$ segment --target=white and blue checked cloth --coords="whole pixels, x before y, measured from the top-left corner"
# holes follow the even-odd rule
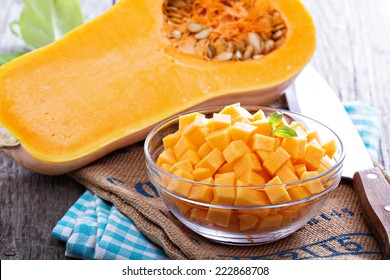
[[[68,211],[62,219],[57,224],[53,230],[52,235],[57,238],[66,242],[66,256],[83,259],[131,259],[135,260],[156,259],[168,259],[164,251],[141,234],[131,220],[119,212],[117,208],[110,203],[103,200],[88,189]],[[363,140],[373,160],[377,160],[379,147],[380,135],[380,126],[376,110],[370,106],[359,102],[348,103],[344,106],[351,118]]]

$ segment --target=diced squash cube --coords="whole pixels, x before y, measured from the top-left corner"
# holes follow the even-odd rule
[[[321,145],[321,148],[325,150],[328,157],[332,159],[334,156],[337,150],[337,144],[335,140],[336,139],[332,139]]]
[[[234,171],[233,166],[229,163],[227,162],[223,164],[217,171],[217,173],[225,173],[232,172]]]
[[[248,153],[246,154],[245,154],[233,163],[233,169],[237,177],[239,177],[250,170],[257,171],[261,171],[262,167],[259,159],[256,154],[252,153]]]
[[[293,137],[289,137],[284,139],[281,145],[281,146],[286,152],[290,154],[291,157],[296,158],[302,158],[304,157],[307,143],[307,139],[305,138]]]
[[[212,175],[209,168],[195,168],[192,173],[194,177],[195,181],[200,181],[207,178],[211,177]]]
[[[187,150],[178,160],[178,161],[182,161],[188,159],[191,163],[192,166],[195,166],[201,159],[197,153],[196,151],[192,150]]]
[[[283,220],[283,216],[279,214],[269,214],[261,219],[258,223],[258,225],[257,229],[261,231],[266,231],[275,230],[279,228]]]
[[[240,140],[235,140],[230,143],[223,151],[223,155],[227,162],[231,164],[232,164],[238,159],[245,154],[251,152],[251,150],[244,141]]]
[[[251,125],[246,123],[238,122],[236,122],[230,129],[231,139],[234,140],[243,140],[246,144],[251,137],[256,129],[256,126]]]
[[[292,182],[299,180],[299,179],[295,172],[295,169],[290,167],[291,161],[289,160],[288,160],[277,170],[275,174],[278,176],[283,183]],[[288,164],[289,162],[290,164]]]
[[[231,210],[229,209],[223,209],[210,207],[206,216],[206,220],[216,225],[218,225],[224,227],[228,227],[230,221],[231,215]]]
[[[252,115],[253,121],[262,120],[266,120],[266,118],[265,114],[263,110],[259,109],[256,113]]]
[[[197,151],[198,148],[197,147],[194,143],[185,136],[182,136],[175,145],[174,148],[174,150],[176,158],[180,158],[187,150],[192,150]]]
[[[180,131],[176,131],[175,133],[170,134],[166,136],[161,140],[163,140],[164,150],[166,150],[170,148],[174,149],[173,148],[178,141],[180,139],[181,135]]]
[[[254,134],[251,140],[251,148],[254,150],[261,150],[271,152],[275,151],[279,146],[279,139],[277,138],[272,137],[259,134]]]
[[[176,158],[174,154],[173,154],[168,150],[164,150],[159,156],[156,163],[158,167],[159,166],[160,168],[163,164],[167,164],[174,165],[172,164],[176,163]]]
[[[169,168],[169,173],[174,174],[175,171],[179,169],[183,170],[191,174],[193,172],[193,168],[190,160],[189,159],[185,159],[185,160],[177,162],[171,166],[170,170]]]
[[[307,131],[308,131],[306,126],[304,122],[300,122],[292,121],[289,125],[291,128],[297,131],[298,128],[304,131],[306,136]]]
[[[209,169],[211,174],[214,175],[214,174],[225,162],[224,156],[223,155],[221,151],[217,148],[215,149],[214,149],[202,159],[198,163],[195,167],[196,168],[207,168]]]
[[[198,207],[196,207],[191,209],[189,218],[190,220],[194,220],[200,222],[205,222],[207,216],[208,210]]]
[[[259,217],[255,215],[249,214],[243,213],[245,214],[240,214],[238,215],[239,219],[240,231],[244,231],[256,228],[259,220]]]
[[[192,185],[191,189],[188,195],[188,198],[192,200],[208,203],[211,203],[213,199],[214,194],[213,189],[213,187],[205,185],[199,184],[196,184]],[[211,178],[206,178],[206,179],[199,181],[201,182],[209,184],[213,184],[213,179]]]
[[[303,185],[310,194],[315,194],[320,192],[324,190],[325,189],[322,183],[320,178],[316,178],[318,179],[313,179],[309,181],[304,183]],[[302,180],[305,179],[311,178],[318,175],[318,172],[316,171],[306,171],[308,172],[304,172],[301,178]]]
[[[306,166],[306,164],[302,163],[298,164],[295,164],[294,167],[297,174],[300,179],[302,175],[302,174],[307,171]]]
[[[306,164],[308,170],[311,171],[317,170],[319,168],[321,161],[325,154],[325,150],[318,146],[312,144],[308,144],[306,148],[305,157],[304,155],[304,160]]]
[[[251,170],[248,171],[239,177],[238,178],[242,181],[248,186],[257,186],[262,185],[266,183],[265,179],[255,171]]]
[[[234,204],[236,206],[247,206],[266,205],[270,205],[271,203],[266,193],[263,191],[258,190],[246,187],[237,187],[236,192],[236,198]]]
[[[167,186],[167,190],[173,193],[184,197],[188,197],[188,195],[192,186],[192,184],[193,183],[182,180],[174,178],[171,178],[171,179]],[[179,177],[190,180],[194,180],[194,179],[193,175],[183,170],[179,169],[178,168],[173,174]]]
[[[209,143],[206,142],[200,146],[197,152],[198,155],[201,159],[205,157],[213,150],[209,144]]]
[[[213,116],[213,124],[212,131],[216,131],[221,129],[230,128],[231,124],[231,115],[227,114],[214,113]]]
[[[235,185],[235,183],[236,177],[234,172],[229,172],[227,173],[215,174],[215,180],[214,178],[215,184],[225,185],[229,185],[231,186]]]
[[[268,197],[272,204],[276,204],[285,203],[291,201],[291,199],[284,185],[280,185],[282,182],[278,176],[276,176],[266,184],[268,185],[269,184],[271,186],[265,186],[264,190],[268,196]]]
[[[305,187],[301,186],[295,186],[291,188],[290,188],[287,190],[289,194],[291,199],[294,200],[299,200],[304,199],[312,195],[310,193]]]
[[[211,133],[205,138],[207,142],[213,149],[217,148],[222,151],[228,146],[231,141],[231,138],[229,129],[220,129],[222,130],[218,130]]]
[[[210,132],[209,128],[205,127],[196,127],[186,134],[185,134],[198,148],[206,141],[205,139],[210,133]],[[191,127],[188,126],[186,129]],[[184,136],[184,131],[183,134]]]
[[[270,156],[272,152],[269,152],[261,150],[255,150],[257,155],[258,155],[262,163],[263,161],[263,164],[265,160]]]
[[[179,131],[183,131],[184,128],[188,125],[194,122],[194,121],[197,116],[206,117],[203,114],[196,112],[192,113],[191,113],[179,116]]]
[[[313,131],[308,131],[307,134],[307,138],[308,142],[314,139],[316,139],[321,146],[322,141],[318,131],[316,130],[311,130]]]
[[[257,120],[252,122],[249,124],[256,126],[257,128],[254,133],[257,134],[261,134],[266,136],[270,136],[271,132],[271,127],[270,129],[269,121],[267,120]]]
[[[271,154],[263,163],[263,168],[268,171],[269,175],[274,175],[277,170],[290,158],[290,155],[281,147],[279,147],[273,152]]]

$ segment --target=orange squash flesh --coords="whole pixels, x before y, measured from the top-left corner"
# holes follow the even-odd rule
[[[49,174],[61,174],[78,168],[116,149],[142,140],[154,125],[166,118],[191,108],[218,104],[224,105],[240,101],[243,105],[257,100],[259,105],[265,104],[281,94],[311,58],[315,49],[315,28],[311,17],[299,0],[269,0],[271,6],[280,11],[288,31],[285,42],[275,50],[261,59],[239,62],[224,62],[206,61],[178,51],[171,46],[160,30],[163,23],[162,1],[134,0],[121,0],[118,4],[97,18],[72,31],[59,41],[18,58],[0,68],[0,124],[19,140],[22,147],[7,152],[21,164],[37,172]]]

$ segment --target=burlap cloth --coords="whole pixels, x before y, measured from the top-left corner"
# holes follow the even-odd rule
[[[168,211],[156,189],[148,180],[144,158],[143,143],[141,142],[115,152],[86,167],[71,173],[70,176],[104,199],[113,203],[120,211],[134,222],[140,231],[152,241],[161,246],[170,258],[175,259],[383,259],[381,249],[371,232],[365,220],[358,200],[350,181],[342,181],[317,215],[302,228],[288,237],[270,244],[253,246],[237,246],[223,245],[212,242],[198,235],[185,227]]]

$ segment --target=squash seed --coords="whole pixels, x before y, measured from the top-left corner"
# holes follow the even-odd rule
[[[231,60],[233,56],[233,53],[231,52],[223,52],[219,54],[214,58],[214,60],[222,62]]]
[[[252,59],[256,60],[259,59],[265,55],[258,54],[254,54],[256,55],[252,56]]]
[[[258,54],[262,52],[262,41],[259,35],[255,32],[249,32],[248,35],[248,40],[249,44],[253,46],[256,54]]]
[[[248,45],[243,55],[243,60],[247,60],[252,57],[252,55],[254,52],[254,47],[252,45]]]
[[[190,23],[187,27],[188,31],[192,32],[193,33],[198,33],[203,30],[204,30],[204,26],[200,24],[196,23]]]
[[[272,51],[275,47],[275,42],[272,40],[267,40],[264,44],[264,53],[268,53]]]
[[[177,39],[180,39],[182,37],[182,33],[178,30],[173,30],[172,32],[172,36]]]
[[[195,39],[199,40],[208,38],[212,31],[212,29],[210,28],[206,28],[208,29],[205,29],[195,34]]]
[[[207,55],[208,58],[210,59],[214,58],[217,53],[215,46],[211,44],[209,44],[206,49]]]
[[[242,58],[242,54],[238,49],[235,53],[235,56],[237,60],[242,60],[243,56]]]
[[[272,38],[275,40],[279,39],[283,34],[284,36],[285,30],[286,29],[283,29],[279,30],[272,35]]]

